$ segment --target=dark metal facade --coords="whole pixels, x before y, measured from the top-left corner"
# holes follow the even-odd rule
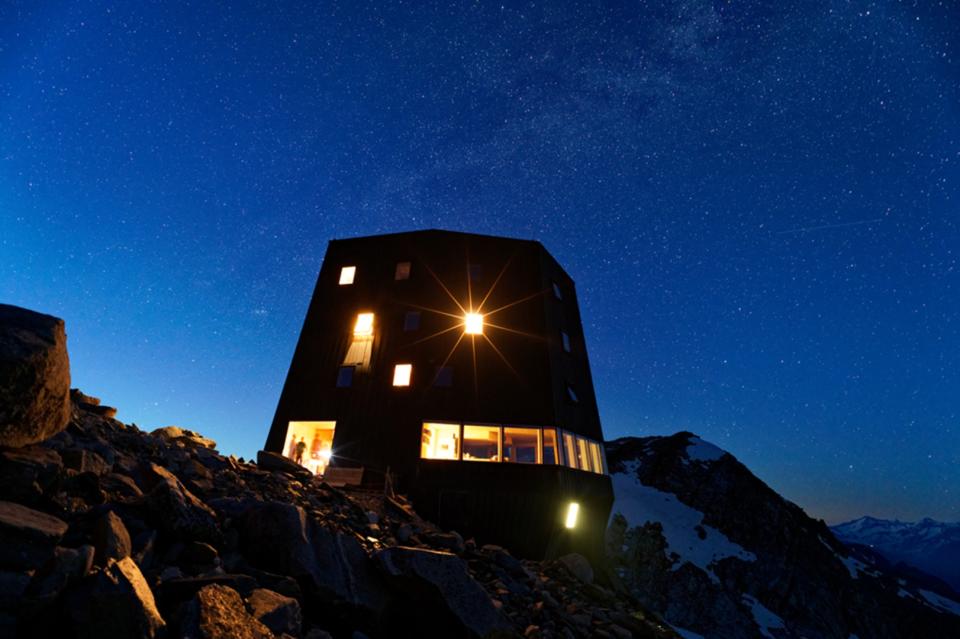
[[[500,543],[525,556],[536,557],[576,548],[591,555],[598,553],[613,497],[608,476],[558,465],[458,461],[420,458],[421,427],[425,421],[559,428],[602,443],[603,438],[573,281],[539,242],[434,230],[330,241],[266,444],[267,451],[284,452],[290,421],[336,421],[331,465],[364,467],[366,480],[377,482],[389,468],[400,490],[411,495],[419,513],[482,543]],[[369,368],[354,371],[348,387],[337,387],[338,374],[352,340],[358,313],[374,313]],[[485,318],[483,336],[464,335],[463,311],[478,310]],[[573,531],[563,528],[563,512],[571,499],[582,505],[579,523]],[[411,364],[410,386],[393,386],[394,366]],[[340,285],[341,269],[356,267],[352,284]],[[408,278],[397,280],[398,264],[410,263]],[[417,323],[407,316],[419,312]]]

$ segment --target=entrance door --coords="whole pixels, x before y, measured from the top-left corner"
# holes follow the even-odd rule
[[[323,475],[332,455],[332,447],[336,421],[291,421],[288,426],[283,453],[287,457],[307,468],[315,474]]]

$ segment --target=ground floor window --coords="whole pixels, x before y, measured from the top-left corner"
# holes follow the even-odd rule
[[[501,457],[500,440],[500,426],[464,425],[464,434],[463,459],[471,461],[500,461]]]
[[[313,473],[322,475],[330,461],[336,422],[332,421],[291,421],[288,426],[283,454],[295,462],[307,468]]]
[[[542,463],[541,444],[541,430],[537,428],[527,428],[505,427],[503,433],[503,453],[505,462],[528,463]]]
[[[460,459],[460,425],[447,423],[424,423],[421,435],[421,458],[430,459]]]

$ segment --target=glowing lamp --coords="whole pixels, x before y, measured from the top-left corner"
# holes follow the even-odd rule
[[[565,527],[568,529],[572,529],[576,526],[579,509],[579,504],[575,502],[569,502],[565,519]]]
[[[465,313],[464,322],[464,330],[466,334],[477,335],[482,334],[484,325],[483,314],[473,312]]]
[[[353,332],[355,337],[368,337],[373,335],[373,331],[374,313],[359,313],[357,317]]]

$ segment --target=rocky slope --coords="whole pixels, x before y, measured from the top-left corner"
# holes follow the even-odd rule
[[[960,523],[945,523],[926,518],[918,522],[903,522],[863,517],[855,520],[834,526],[830,529],[838,538],[849,545],[866,546],[877,552],[892,564],[907,564],[898,569],[905,570],[911,566],[941,579],[951,586],[954,591],[960,593]]]
[[[893,571],[874,554],[846,546],[836,539],[824,522],[810,518],[799,507],[783,499],[731,455],[687,432],[667,437],[623,438],[606,444],[616,498],[607,540],[615,571],[627,588],[646,606],[662,614],[684,637],[852,639],[911,637],[960,637],[960,607],[950,591]]]

